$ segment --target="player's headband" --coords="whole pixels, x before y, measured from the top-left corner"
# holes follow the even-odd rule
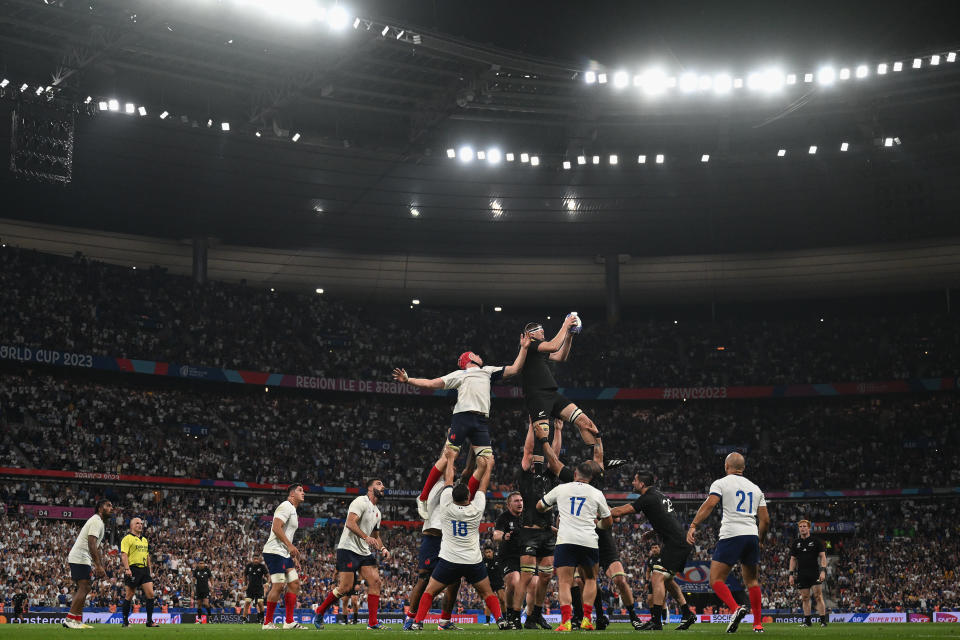
[[[466,369],[468,365],[472,362],[479,365],[480,357],[473,352],[469,351],[461,354],[458,359],[458,367],[461,369]]]
[[[525,333],[531,333],[536,332],[543,329],[543,325],[539,323],[531,322],[526,325],[524,329]]]

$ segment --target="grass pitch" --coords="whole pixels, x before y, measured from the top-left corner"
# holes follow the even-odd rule
[[[139,640],[147,638],[154,640],[226,640],[234,638],[259,638],[281,635],[285,637],[292,634],[281,630],[267,632],[252,624],[168,625],[150,629],[137,624],[125,629],[115,624],[94,625],[91,630],[71,630],[58,625],[9,625],[0,625],[0,637],[21,640],[41,640],[81,636],[93,640]],[[863,639],[960,638],[960,624],[941,623],[885,624],[832,624],[825,628],[802,628],[796,624],[765,624],[766,635],[780,638],[833,639]],[[365,626],[328,625],[324,630],[309,629],[292,635],[341,639],[382,638],[405,638],[437,634],[436,625],[430,625],[422,632],[402,632],[398,625],[390,625],[391,630],[379,632],[367,631]],[[492,638],[499,634],[505,639],[516,636],[531,638],[538,636],[545,638],[555,632],[539,631],[499,631],[495,626],[473,625],[462,625],[465,630],[443,634],[466,640],[481,638]],[[566,635],[577,636],[589,635],[604,637],[649,637],[658,635],[651,632],[636,632],[627,624],[614,624],[604,631],[585,632],[575,631]],[[697,624],[679,637],[726,637],[724,624]],[[741,625],[738,635],[756,637],[750,625]],[[675,625],[669,625],[661,636],[674,637],[672,629]]]

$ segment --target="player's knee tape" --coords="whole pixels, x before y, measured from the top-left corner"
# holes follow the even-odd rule
[[[446,448],[450,449],[456,453],[460,453],[460,447],[457,445],[455,445],[448,441],[445,446],[446,446]]]
[[[538,565],[537,570],[538,574],[552,574],[554,569],[552,565],[546,566]]]
[[[275,573],[270,575],[271,583],[276,583],[283,584],[287,582],[287,577],[285,573]]]
[[[287,572],[287,583],[299,581],[299,577],[298,573],[296,569],[292,569]]]
[[[473,446],[473,452],[477,458],[482,457],[486,457],[493,458],[493,451],[491,446]]]
[[[243,602],[245,606],[249,606],[252,601],[252,599],[248,597],[247,597],[243,599]]]
[[[652,571],[657,573],[667,578],[672,578],[673,572],[661,566],[657,565],[652,568]]]
[[[622,576],[622,577],[626,578],[626,574],[623,570],[619,572],[615,572],[611,577],[613,579],[617,578]]]
[[[520,570],[521,573],[534,574],[536,573],[536,566],[530,565],[521,565]]]

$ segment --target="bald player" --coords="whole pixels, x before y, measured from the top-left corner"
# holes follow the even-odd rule
[[[154,602],[155,604],[148,540],[142,535],[144,527],[144,522],[140,517],[135,517],[130,520],[129,533],[120,541],[121,559],[124,570],[125,597],[122,607],[123,627],[128,627],[131,603],[137,589],[142,589],[145,599],[145,604],[147,615],[146,627],[160,626],[153,621]]]
[[[759,487],[744,477],[745,460],[742,454],[733,451],[725,459],[725,476],[711,483],[708,497],[698,510],[687,532],[687,542],[693,545],[697,528],[710,514],[718,503],[722,504],[722,517],[718,543],[713,554],[710,571],[710,580],[713,590],[734,614],[727,628],[728,633],[735,632],[747,613],[746,607],[738,605],[725,581],[735,565],[739,562],[744,582],[748,589],[754,620],[754,632],[763,632],[762,621],[762,597],[758,579],[760,556],[760,543],[769,528],[769,517],[764,496]]]

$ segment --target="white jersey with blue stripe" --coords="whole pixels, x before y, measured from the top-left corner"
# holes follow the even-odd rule
[[[765,497],[759,487],[741,475],[737,474],[730,474],[713,482],[709,490],[710,495],[716,495],[721,499],[722,517],[719,539],[748,535],[758,536],[757,514],[758,508],[766,506]]]

